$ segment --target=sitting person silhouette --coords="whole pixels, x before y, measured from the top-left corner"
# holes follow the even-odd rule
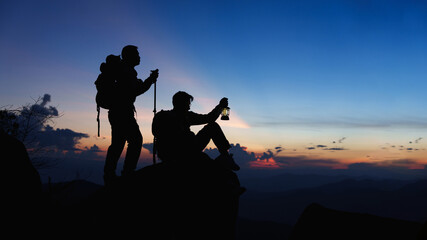
[[[193,97],[186,92],[180,91],[173,96],[173,110],[161,111],[155,115],[152,125],[152,132],[156,139],[155,145],[159,158],[165,162],[188,158],[197,159],[201,154],[204,149],[212,139],[221,154],[216,160],[227,168],[237,172],[240,168],[234,161],[232,155],[228,151],[231,147],[222,130],[219,125],[215,122],[224,108],[228,107],[228,98],[222,98],[219,104],[208,114],[200,114],[190,111],[190,107]],[[197,134],[193,133],[189,127],[193,125],[201,125],[206,124]]]

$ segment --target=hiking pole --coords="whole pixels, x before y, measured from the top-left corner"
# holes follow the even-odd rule
[[[156,138],[154,135],[153,144],[153,165],[157,164],[156,163]],[[154,107],[153,112],[155,117],[157,111],[156,108],[156,86],[157,78],[156,81],[154,83]],[[153,71],[157,71],[159,70],[155,70]]]

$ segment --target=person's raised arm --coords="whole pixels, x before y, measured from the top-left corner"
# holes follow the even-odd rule
[[[138,79],[138,85],[136,91],[137,96],[138,96],[146,92],[150,88],[152,84],[156,82],[159,74],[158,69],[154,70],[152,70],[150,76],[144,81],[143,81],[140,79]]]
[[[212,111],[207,114],[202,114],[192,113],[190,116],[190,124],[193,125],[197,125],[204,124],[208,123],[215,122],[221,113],[224,108],[228,107],[228,99],[224,97],[224,98],[221,99],[219,103]]]

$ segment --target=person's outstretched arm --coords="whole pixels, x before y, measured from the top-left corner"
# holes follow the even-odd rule
[[[225,107],[228,107],[228,99],[226,98],[222,98],[220,102],[212,111],[207,114],[199,114],[192,112],[189,113],[189,117],[190,125],[197,125],[215,122]]]
[[[144,81],[143,81],[140,79],[138,79],[138,83],[136,91],[137,91],[136,94],[138,96],[148,91],[152,84],[156,82],[158,77],[158,70],[153,70],[155,71],[152,71],[149,77]]]

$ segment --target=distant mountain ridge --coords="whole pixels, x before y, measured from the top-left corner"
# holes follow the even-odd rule
[[[427,180],[411,181],[391,180],[378,180],[366,179],[362,180],[346,179],[338,182],[325,184],[317,187],[298,189],[293,189],[288,191],[261,193],[248,189],[246,193],[241,197],[240,215],[245,218],[257,220],[281,222],[289,224],[295,223],[296,219],[306,206],[313,202],[318,202],[332,208],[356,212],[359,211],[385,216],[417,221],[422,221],[427,218],[427,210],[424,210],[424,199],[427,203]],[[72,182],[55,183],[51,186],[54,192],[54,197],[56,201],[62,205],[72,205],[86,198],[104,186],[83,180],[70,181]],[[398,214],[392,207],[399,204]],[[278,211],[283,211],[283,215],[289,215],[283,219]],[[44,184],[43,187],[46,192],[49,188],[48,184]],[[277,210],[269,211],[275,207],[265,207],[277,205]],[[291,211],[290,208],[295,208],[299,211]],[[257,213],[258,205],[261,210]],[[415,209],[417,205],[421,209]]]
[[[368,240],[376,240],[380,239],[395,240],[416,240],[422,233],[422,224],[420,223],[401,220],[389,218],[385,218],[372,215],[341,211],[326,208],[318,204],[310,204],[304,211],[293,229],[289,239],[294,240],[319,239],[338,240],[346,239],[347,240],[357,240],[361,239]]]
[[[413,181],[409,182],[397,180],[380,180],[366,179],[360,180],[347,179],[314,187],[278,192],[260,193],[249,190],[240,197],[239,218],[237,231],[239,239],[258,239],[263,234],[266,238],[262,239],[287,239],[293,227],[302,216],[307,207],[316,202],[336,211],[343,211],[355,213],[368,213],[376,216],[389,217],[396,219],[406,219],[420,223],[427,221],[427,213],[425,205],[427,201],[427,180]],[[55,183],[50,186],[55,194],[55,200],[62,206],[71,206],[69,214],[81,211],[73,210],[78,203],[87,199],[91,199],[96,192],[103,191],[103,186],[98,185],[84,180],[71,181],[73,182]],[[43,189],[47,190],[49,186],[45,184]]]
[[[294,225],[306,206],[314,202],[318,203],[326,207],[339,210],[372,214],[379,216],[419,222],[423,222],[427,220],[427,189],[427,180],[422,180],[397,187],[389,186],[394,182],[391,180],[384,181],[368,180],[353,180],[349,179],[338,182],[327,184],[317,187],[290,190],[281,192],[269,193],[252,192],[249,188],[245,195],[241,197],[240,212],[240,216],[244,218],[278,222],[287,224]]]
[[[370,181],[374,184],[383,184],[381,188],[390,189],[396,189],[410,183],[415,182],[419,180],[411,180],[383,179],[377,179],[370,177],[364,176],[352,177],[344,174],[340,175],[305,174],[299,174],[285,173],[281,175],[257,177],[245,177],[241,178],[241,182],[249,189],[252,191],[263,192],[279,192],[297,189],[316,187],[345,180],[361,180]]]

